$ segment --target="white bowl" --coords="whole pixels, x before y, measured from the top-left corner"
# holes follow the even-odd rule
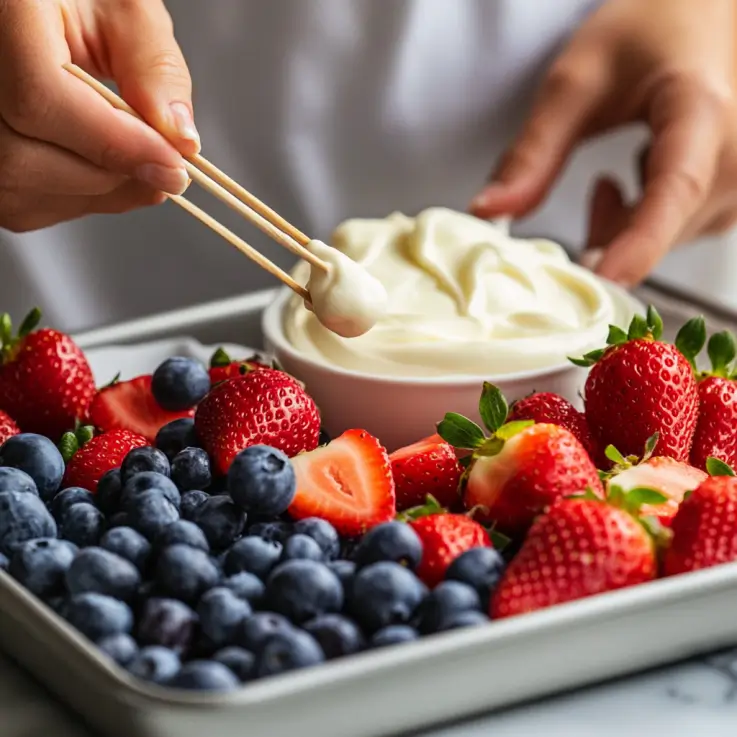
[[[549,391],[562,395],[580,407],[580,396],[588,370],[566,363],[539,370],[521,372],[499,376],[456,375],[445,377],[394,377],[366,374],[330,365],[295,349],[286,337],[284,330],[284,310],[293,293],[285,288],[265,310],[262,323],[267,350],[272,353],[284,370],[303,382],[319,408],[324,427],[333,438],[348,428],[361,428],[378,437],[389,451],[414,442],[433,433],[436,425],[448,411],[460,413],[478,422],[478,403],[483,382],[490,381],[499,387],[509,402],[537,391]],[[622,313],[622,322],[627,325],[633,314],[644,311],[643,305],[626,291],[613,284],[605,283]]]

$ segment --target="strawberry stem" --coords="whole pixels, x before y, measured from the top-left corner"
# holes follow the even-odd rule
[[[211,368],[222,367],[229,365],[232,361],[229,355],[222,347],[218,347],[211,356],[209,364]]]

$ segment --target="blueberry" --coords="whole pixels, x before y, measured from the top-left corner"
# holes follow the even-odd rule
[[[317,641],[307,632],[295,629],[276,633],[269,637],[256,655],[255,672],[258,677],[264,677],[319,664],[323,662],[325,657]]]
[[[67,510],[72,506],[79,503],[95,505],[95,496],[89,491],[80,487],[69,487],[58,492],[51,501],[49,507],[57,522],[61,522]]]
[[[154,546],[157,551],[173,545],[182,544],[207,552],[210,550],[208,542],[202,530],[195,523],[184,520],[179,520],[164,528],[155,539]]]
[[[101,511],[91,504],[80,502],[68,507],[62,518],[59,530],[60,537],[71,542],[82,548],[97,545],[105,531],[106,525],[104,516]]]
[[[125,601],[130,601],[136,592],[141,581],[140,573],[136,567],[129,561],[107,550],[97,547],[92,547],[79,551],[66,574],[67,587],[70,593],[75,594],[90,592],[102,594]]]
[[[283,561],[295,559],[305,559],[324,562],[324,554],[318,543],[312,538],[302,534],[295,534],[286,540],[284,544],[281,559]]]
[[[107,516],[111,516],[119,511],[122,487],[121,475],[119,467],[108,471],[99,479],[96,494],[96,501],[99,509]]]
[[[128,507],[128,519],[130,526],[152,541],[164,531],[166,527],[179,519],[179,511],[160,491],[152,490],[148,494],[137,497]]]
[[[190,647],[196,634],[197,622],[197,617],[194,611],[188,606],[180,601],[164,598],[151,598],[146,601],[142,608],[139,620],[137,633],[139,642],[144,645],[155,645],[165,647],[175,651],[180,654],[186,652]]]
[[[0,493],[5,492],[30,493],[38,496],[38,490],[35,482],[26,472],[16,468],[8,467],[0,467]]]
[[[203,449],[189,446],[176,455],[171,464],[171,478],[182,492],[192,490],[208,488],[212,480],[209,457]]]
[[[444,631],[481,625],[488,624],[490,618],[482,612],[475,610],[468,610],[464,611],[460,611],[450,615],[444,619],[441,626],[437,631]]]
[[[419,634],[416,629],[408,625],[389,625],[375,632],[370,641],[370,647],[376,648],[394,645],[412,641],[419,639]]]
[[[8,571],[10,562],[7,556],[1,553],[0,554],[0,570],[4,571]]]
[[[253,612],[248,602],[240,598],[230,588],[220,587],[215,587],[206,592],[200,600],[197,610],[200,622],[201,631],[212,645],[219,648],[232,643],[236,633],[242,623]]]
[[[255,661],[255,656],[250,652],[242,648],[234,646],[230,646],[220,650],[213,655],[213,660],[220,663],[230,669],[242,683],[250,680],[254,677]]]
[[[41,498],[45,501],[49,501],[60,487],[65,468],[61,454],[52,441],[44,436],[32,433],[22,433],[9,438],[0,447],[0,466],[14,467],[26,472],[34,481]]]
[[[242,534],[246,521],[244,513],[237,507],[229,497],[223,496],[211,496],[195,510],[192,521],[196,523],[204,532],[212,549],[217,550],[223,550],[233,544]]]
[[[230,576],[245,571],[252,573],[264,581],[281,557],[282,547],[279,543],[267,541],[260,537],[248,536],[236,542],[227,553],[224,563],[224,572]]]
[[[394,562],[378,562],[359,570],[354,580],[350,602],[352,614],[367,632],[372,632],[392,624],[404,624],[409,622],[428,590],[411,571]]]
[[[235,674],[226,666],[218,662],[210,660],[193,660],[184,664],[180,670],[166,685],[172,688],[190,690],[217,691],[226,691],[233,690],[239,686],[239,681]]]
[[[110,530],[104,534],[100,541],[100,547],[129,561],[140,571],[144,570],[148,561],[151,550],[151,546],[147,539],[130,527],[122,526]]]
[[[181,668],[181,662],[178,655],[173,650],[159,646],[149,646],[141,649],[127,667],[130,674],[142,680],[162,685],[171,680]]]
[[[293,630],[293,626],[284,616],[271,612],[256,612],[250,617],[244,620],[235,637],[236,643],[247,650],[258,653],[273,635]]]
[[[195,431],[193,418],[179,418],[163,426],[158,432],[155,439],[155,446],[162,451],[163,451],[170,461],[182,450],[187,447],[197,447],[198,443]]]
[[[120,470],[121,480],[123,484],[127,483],[129,479],[140,473],[148,472],[157,473],[167,477],[170,475],[170,464],[168,459],[162,451],[150,446],[144,446],[132,449],[126,456],[122,463]]]
[[[129,665],[138,654],[138,648],[136,642],[129,634],[122,634],[112,635],[104,638],[97,643],[100,650],[104,653],[120,666],[125,667]]]
[[[55,538],[57,534],[57,527],[53,518],[39,497],[26,492],[2,492],[0,496],[0,553],[10,556],[17,545],[26,541],[38,538]]]
[[[343,587],[345,603],[349,601],[356,570],[356,566],[354,562],[343,559],[332,561],[327,564],[328,568],[337,576]]]
[[[291,523],[279,520],[267,522],[263,520],[250,525],[247,531],[247,535],[260,537],[268,541],[274,541],[283,544],[293,531],[293,527]]]
[[[320,645],[327,659],[333,659],[356,653],[363,649],[365,645],[363,634],[356,623],[344,616],[337,614],[327,614],[316,618],[304,624],[303,628],[313,636]]]
[[[192,490],[182,494],[181,498],[180,511],[182,518],[190,521],[194,519],[197,509],[209,498],[209,494],[200,490]]]
[[[128,527],[129,525],[130,519],[128,514],[124,512],[117,512],[110,517],[108,525],[108,529],[112,529],[120,527]]]
[[[486,606],[491,593],[496,587],[505,569],[505,561],[498,551],[490,547],[476,547],[468,550],[455,559],[448,568],[446,574],[446,580],[457,580],[474,588],[480,597],[482,605]]]
[[[258,577],[251,573],[244,571],[224,579],[221,585],[231,590],[235,595],[249,603],[253,608],[257,608],[262,604],[265,593],[265,584]]]
[[[158,588],[167,596],[189,603],[196,603],[203,593],[217,584],[220,579],[220,572],[206,552],[184,545],[175,545],[164,549],[160,554],[156,565],[155,578]]]
[[[153,491],[157,491],[161,494],[178,510],[181,502],[181,496],[175,484],[165,475],[150,471],[143,471],[125,481],[121,492],[120,507],[123,511],[130,511],[138,499],[149,494]]]
[[[266,605],[272,611],[283,614],[296,624],[300,624],[322,614],[340,611],[343,605],[343,591],[339,579],[324,564],[308,560],[292,560],[279,565],[268,578],[266,590]]]
[[[320,546],[324,553],[326,561],[333,560],[337,558],[340,552],[340,539],[338,534],[334,527],[328,521],[315,517],[311,517],[297,521],[294,525],[293,532],[296,534],[303,534],[313,538]]]
[[[186,357],[173,357],[166,360],[155,369],[152,378],[151,389],[156,401],[162,408],[172,411],[183,411],[196,406],[210,390],[211,384],[208,369],[200,362],[195,359]]]
[[[407,523],[391,521],[381,524],[368,531],[355,548],[353,557],[358,568],[362,568],[373,563],[384,561],[392,561],[413,569],[419,564],[423,550],[422,542],[417,534]]]
[[[32,593],[43,599],[61,595],[65,589],[65,575],[71,564],[77,552],[77,547],[68,542],[55,539],[38,539],[25,542],[18,547],[12,556],[9,567],[9,573]]]
[[[133,616],[129,607],[122,601],[97,593],[83,593],[69,597],[63,608],[63,615],[68,622],[91,640],[95,642],[112,635],[130,633],[133,623]]]
[[[277,516],[285,512],[294,498],[296,490],[296,480],[294,470],[288,457],[280,450],[264,445],[253,445],[236,454],[227,473],[227,487],[231,497],[243,510],[256,515]]]
[[[446,619],[460,612],[481,610],[481,603],[478,593],[468,585],[457,581],[443,581],[434,588],[425,598],[418,609],[417,614],[420,632],[424,634],[432,633],[441,630]]]

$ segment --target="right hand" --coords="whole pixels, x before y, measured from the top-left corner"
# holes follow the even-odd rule
[[[118,213],[164,201],[165,193],[181,194],[189,183],[182,156],[199,152],[199,139],[192,117],[191,82],[187,67],[173,34],[172,21],[162,0],[0,0],[0,227],[16,232],[26,232],[94,213]],[[114,79],[122,96],[152,127],[115,108],[62,66],[72,61],[96,77]]]

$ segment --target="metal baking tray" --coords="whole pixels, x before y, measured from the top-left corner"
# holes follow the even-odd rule
[[[328,737],[375,737],[400,734],[645,669],[737,644],[737,563],[599,596],[468,630],[443,634],[400,646],[367,653],[248,685],[236,692],[220,695],[178,693],[139,683],[107,660],[85,639],[8,576],[0,573],[0,646],[70,706],[91,726],[109,737],[200,737],[204,732],[222,737],[293,737],[297,735]],[[86,350],[184,336],[206,343],[232,342],[260,347],[260,312],[274,294],[264,292],[92,331],[76,337]],[[659,306],[669,327],[694,313],[695,308],[651,292],[639,296]],[[709,326],[717,330],[734,321],[722,314]]]

